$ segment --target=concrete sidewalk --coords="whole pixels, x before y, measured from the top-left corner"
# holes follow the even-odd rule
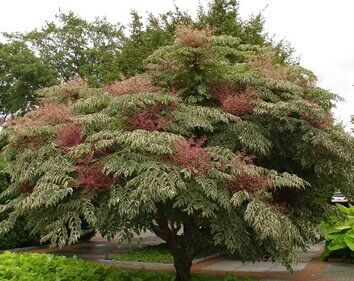
[[[354,264],[345,263],[327,262],[322,261],[318,258],[323,249],[323,245],[319,244],[311,247],[308,252],[298,252],[299,259],[299,263],[293,265],[294,272],[292,273],[288,271],[278,262],[257,262],[253,264],[249,262],[243,263],[228,257],[221,257],[217,259],[205,261],[204,263],[197,264],[193,269],[194,273],[207,274],[216,276],[233,275],[243,277],[252,277],[259,280],[266,281],[273,281],[277,280],[290,281],[354,281]]]
[[[268,281],[274,280],[295,281],[354,281],[354,264],[350,264],[330,262],[323,262],[319,260],[319,256],[323,249],[323,243],[312,246],[307,252],[297,251],[299,262],[293,265],[293,274],[278,262],[262,261],[254,263],[248,262],[243,263],[235,258],[226,255],[213,258],[197,263],[192,266],[192,272],[195,274],[202,274],[214,276],[219,276],[232,275],[242,277],[252,277],[259,280]],[[140,246],[137,238],[130,244],[124,244],[117,247],[118,239],[110,242],[96,235],[91,241],[60,249],[55,248],[53,249],[44,248],[34,250],[37,252],[48,252],[68,256],[75,256],[94,261],[114,264],[114,262],[104,262],[108,259],[117,254],[130,251]],[[145,268],[150,270],[159,271],[173,271],[173,265],[144,263],[127,263],[122,264],[117,264],[117,266],[133,269]],[[163,241],[149,233],[144,236],[144,245],[154,245],[159,244]]]

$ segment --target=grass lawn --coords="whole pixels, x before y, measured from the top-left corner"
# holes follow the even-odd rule
[[[159,245],[149,246],[142,248],[130,251],[131,252],[119,254],[113,257],[114,260],[121,261],[147,262],[152,263],[158,263],[173,264],[173,258],[168,249],[167,244],[164,243]],[[212,255],[218,252],[214,249],[209,249],[211,250],[206,250],[202,252],[195,257],[196,259],[200,258],[204,258],[211,255]]]
[[[48,254],[26,253],[21,254],[6,252],[0,255],[0,280],[19,281],[96,281],[174,281],[174,275],[169,273],[157,273],[145,270],[135,271],[129,271],[114,267],[105,266],[75,258],[69,258],[60,256],[56,256]],[[224,279],[216,279],[208,277],[195,276],[192,281],[216,281],[216,280],[233,281],[240,280],[249,281],[252,279],[236,279],[232,277],[228,277]]]

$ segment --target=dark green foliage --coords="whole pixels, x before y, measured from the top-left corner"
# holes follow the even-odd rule
[[[35,91],[43,87],[53,85],[57,82],[54,71],[42,60],[34,55],[31,50],[27,48],[23,42],[15,41],[14,42],[7,44],[0,43],[0,115],[4,121],[7,117],[23,113],[31,109],[35,103]]]
[[[144,71],[146,66],[144,60],[156,50],[161,47],[174,43],[176,29],[180,26],[190,26],[200,29],[204,29],[208,28],[214,35],[227,35],[239,37],[244,43],[260,45],[271,45],[271,41],[264,32],[264,21],[261,14],[254,16],[247,20],[243,20],[239,17],[238,10],[238,3],[234,0],[211,0],[206,11],[200,6],[197,18],[193,19],[188,13],[182,11],[177,7],[172,11],[157,16],[150,14],[146,24],[143,23],[140,16],[136,12],[132,11],[132,20],[129,27],[131,35],[125,39],[122,49],[122,53],[119,57],[119,70],[126,76],[130,76]],[[292,49],[281,43],[277,47],[279,54],[279,60],[286,61],[292,54]]]
[[[21,254],[7,252],[0,255],[0,280],[17,281],[46,281],[50,280],[73,281],[135,281],[139,280],[146,281],[172,281],[174,277],[168,273],[156,273],[143,270],[137,271],[128,271],[118,268],[104,266],[89,262],[86,262],[80,259],[61,257],[45,254],[35,254],[31,253]],[[223,279],[209,278],[211,277],[194,276],[191,281],[240,281],[251,281],[254,279],[242,279],[230,277]]]
[[[117,79],[120,73],[118,64],[118,57],[121,51],[124,36],[120,25],[111,24],[105,19],[97,19],[93,22],[88,22],[70,12],[66,14],[62,13],[57,16],[57,21],[48,23],[39,30],[34,30],[25,34],[4,34],[10,43],[0,43],[0,115],[3,120],[28,111],[37,103],[35,91],[41,88],[69,80],[76,75],[82,76],[88,83],[95,86],[112,82]]]
[[[341,205],[336,205],[340,212],[338,215],[334,215],[325,221],[321,222],[321,227],[324,233],[324,236],[326,240],[326,244],[325,249],[322,255],[322,259],[328,259],[328,257],[335,257],[344,259],[348,259],[354,262],[354,206],[345,207]]]
[[[121,26],[109,23],[105,18],[96,20],[91,22],[82,19],[70,12],[66,14],[61,13],[57,17],[57,22],[52,22],[48,23],[40,30],[35,30],[23,36],[23,41],[30,45],[32,50],[39,55],[41,59],[52,67],[56,72],[60,81],[67,81],[75,75],[79,75],[85,78],[90,85],[97,85],[114,81],[118,77],[118,73],[116,63],[116,59],[121,47],[123,35]]]
[[[126,76],[129,77],[137,73],[142,73],[145,69],[145,65],[144,60],[158,48],[172,43],[174,39],[174,32],[179,25],[189,24],[193,22],[190,16],[180,11],[176,7],[176,10],[161,15],[157,17],[151,14],[149,16],[147,24],[143,24],[141,17],[134,11],[131,13],[132,19],[130,26],[129,25],[130,36],[125,39],[122,48],[122,52],[118,58],[118,68],[121,73]]]
[[[242,28],[242,24],[238,14],[238,2],[235,0],[214,0],[209,3],[209,8],[206,12],[201,8],[199,9],[199,13],[198,17],[202,28],[209,26],[214,30],[216,35],[228,35],[238,37],[241,33]]]
[[[33,246],[37,246],[41,243],[39,242],[40,238],[38,235],[31,235],[30,232],[26,228],[27,225],[24,219],[19,219],[16,223],[13,229],[10,231],[5,235],[1,237],[0,238],[0,250],[4,250],[25,247]],[[0,218],[0,219],[4,219],[7,217],[2,214],[1,213]]]

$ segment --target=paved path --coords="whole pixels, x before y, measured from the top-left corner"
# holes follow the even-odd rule
[[[297,254],[299,259],[298,263],[293,265],[294,273],[289,272],[278,262],[262,261],[254,263],[250,262],[243,263],[236,259],[229,256],[219,256],[193,265],[192,272],[196,274],[203,274],[215,276],[233,275],[243,277],[249,276],[264,281],[282,280],[285,281],[354,281],[354,264],[350,264],[330,262],[323,262],[319,260],[319,256],[323,249],[323,244],[318,244],[313,246],[306,252],[299,251]],[[140,246],[137,238],[130,244],[124,244],[118,247],[118,240],[108,242],[101,237],[95,236],[91,241],[60,249],[50,249],[44,248],[35,250],[40,252],[44,251],[67,256],[75,256],[91,260],[101,261],[120,253],[127,252]],[[173,271],[173,265],[131,263],[123,264],[124,267],[132,269],[145,268],[157,271]],[[153,245],[160,244],[162,241],[151,233],[147,233],[144,238],[144,245]]]
[[[306,252],[299,251],[298,254],[299,259],[298,263],[293,265],[294,273],[289,272],[278,262],[260,262],[252,263],[248,262],[244,263],[229,257],[221,257],[209,260],[195,265],[193,269],[195,273],[208,274],[219,276],[232,273],[231,274],[242,277],[246,277],[247,276],[264,281],[282,280],[291,281],[354,281],[354,263],[325,262],[320,260],[319,257],[323,249],[323,244],[318,244],[313,246]]]
[[[109,259],[117,254],[121,253],[125,253],[137,248],[141,247],[141,244],[146,245],[157,245],[163,242],[159,237],[153,236],[150,232],[148,234],[142,237],[143,241],[138,238],[133,239],[132,243],[118,244],[121,242],[117,239],[110,241],[108,241],[100,236],[93,237],[90,241],[78,243],[69,247],[57,248],[49,248],[45,247],[41,248],[31,249],[31,251],[40,252],[53,253],[62,255],[70,257],[75,256],[85,259],[90,260]]]

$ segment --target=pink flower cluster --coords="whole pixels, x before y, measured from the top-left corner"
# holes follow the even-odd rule
[[[144,109],[137,112],[130,117],[129,123],[129,127],[134,130],[137,129],[142,129],[150,131],[159,131],[165,129],[169,125],[172,120],[172,118],[169,114],[173,108],[173,105],[157,104]]]
[[[86,192],[88,193],[94,191],[104,191],[110,188],[116,180],[111,176],[106,175],[102,171],[102,166],[95,164],[90,165],[77,166],[76,171],[77,175],[77,179],[76,186],[82,190],[82,192]]]
[[[247,115],[252,113],[254,107],[254,103],[253,103],[256,99],[256,94],[251,89],[247,87],[230,85],[225,84],[223,85],[213,85],[211,88],[214,98],[219,102],[221,107],[228,112],[236,116],[240,116]]]
[[[235,177],[233,181],[229,182],[227,186],[230,191],[232,194],[238,191],[247,191],[247,192],[252,194],[256,192],[259,189],[263,187],[270,187],[272,183],[271,183],[270,179],[265,176],[266,175],[256,175],[244,174],[246,175],[242,175]]]
[[[151,79],[141,75],[137,75],[132,77],[131,78],[120,81],[118,81],[110,85],[108,85],[103,89],[112,95],[119,96],[127,94],[148,93],[153,93],[160,92],[160,88],[154,85]]]
[[[181,141],[177,143],[175,151],[171,158],[172,162],[178,165],[186,168],[194,174],[204,174],[211,162],[211,157],[203,146],[205,143],[205,137],[198,140],[190,138],[190,139]]]
[[[11,122],[10,125],[21,127],[41,126],[46,125],[56,125],[72,121],[73,114],[69,107],[61,104],[48,103],[48,104],[43,105],[32,111],[28,113],[22,118]]]
[[[81,124],[71,124],[67,126],[56,130],[55,132],[57,137],[57,143],[60,147],[65,149],[69,149],[82,143],[83,133],[84,126]]]

